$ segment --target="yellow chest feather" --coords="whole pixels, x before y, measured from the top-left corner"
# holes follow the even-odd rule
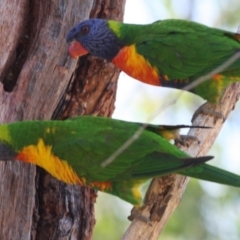
[[[43,140],[39,138],[37,145],[30,145],[26,147],[23,148],[21,152],[20,151],[16,159],[20,160],[24,162],[31,163],[35,164],[44,169],[56,178],[66,183],[75,184],[85,185],[85,179],[83,178],[79,178],[76,173],[72,168],[67,162],[67,161],[60,159],[52,153],[52,147],[44,144]]]

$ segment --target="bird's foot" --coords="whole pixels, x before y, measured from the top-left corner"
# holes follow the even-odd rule
[[[198,145],[199,143],[200,145],[200,142],[198,138],[194,136],[188,135],[180,135],[179,138],[178,138],[174,140],[176,145],[179,145],[177,144],[184,146],[189,147],[189,142],[191,142],[196,141]]]
[[[145,206],[138,207],[134,206],[131,211],[131,215],[127,218],[131,221],[133,221],[133,219],[137,219],[147,224],[151,225],[150,218],[149,214],[144,214],[145,211],[144,210]]]
[[[207,102],[207,103],[204,104],[197,109],[193,115],[192,119],[191,120],[192,123],[199,114],[200,114],[212,116],[214,118],[214,122],[215,124],[217,120],[222,119],[223,123],[225,120],[225,119],[222,113],[215,110],[214,109],[214,105]]]

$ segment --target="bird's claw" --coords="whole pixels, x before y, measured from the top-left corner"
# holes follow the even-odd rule
[[[180,137],[176,139],[175,140],[175,144],[178,145],[178,144],[184,146],[189,147],[189,143],[187,142],[192,141],[196,141],[199,145],[200,143],[200,142],[198,138],[194,136],[188,135],[180,135]]]
[[[140,207],[136,207],[135,205],[131,211],[131,215],[127,217],[129,218],[128,219],[131,221],[133,221],[133,219],[137,219],[147,224],[152,225],[150,221],[150,216],[145,216],[143,212],[144,212],[143,210],[144,206]]]

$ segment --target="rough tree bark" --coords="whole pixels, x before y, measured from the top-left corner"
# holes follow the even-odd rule
[[[78,64],[68,57],[65,37],[68,31],[73,25],[89,16],[122,20],[125,1],[117,0],[86,0],[76,1],[44,0],[40,1],[34,0],[1,0],[0,5],[0,46],[0,123],[9,122],[20,120],[35,119],[65,118],[75,115],[88,114],[109,116],[113,113],[116,88],[116,82],[119,72],[112,65],[100,60],[86,57],[81,59]],[[92,231],[95,222],[93,205],[97,194],[92,189],[75,186],[70,186],[57,181],[43,171],[32,166],[16,162],[0,163],[0,239],[6,240],[48,239],[91,239]]]

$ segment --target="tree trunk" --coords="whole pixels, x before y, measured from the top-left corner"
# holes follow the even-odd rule
[[[1,48],[0,53],[0,79],[2,83],[0,87],[0,123],[31,119],[67,118],[71,116],[85,114],[111,116],[113,111],[116,91],[116,82],[119,72],[112,65],[101,60],[90,57],[84,57],[77,63],[68,56],[65,37],[69,29],[78,22],[89,17],[98,17],[122,20],[125,1],[117,0],[109,0],[105,1],[97,0],[66,1],[56,0],[44,0],[40,1],[34,0],[0,0],[0,12],[1,16],[0,23],[1,28],[0,41]],[[6,240],[54,239],[91,239],[92,231],[95,222],[93,205],[96,197],[96,192],[88,188],[82,188],[65,184],[57,181],[42,170],[37,169],[33,166],[16,162],[1,162],[0,167],[0,239]]]

